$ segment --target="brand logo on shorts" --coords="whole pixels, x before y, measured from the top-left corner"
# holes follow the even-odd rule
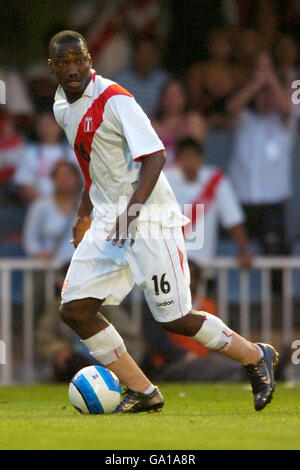
[[[161,302],[160,303],[156,303],[157,306],[160,307],[168,306],[174,304],[174,300],[166,301],[168,300]]]

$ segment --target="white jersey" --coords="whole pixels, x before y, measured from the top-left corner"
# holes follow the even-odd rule
[[[57,90],[55,97],[54,114],[58,123],[64,130],[70,144],[74,149],[85,179],[91,201],[94,207],[94,215],[100,219],[105,225],[112,226],[116,218],[125,208],[135,188],[141,165],[140,161],[145,156],[163,150],[164,146],[152,127],[148,118],[129,92],[114,82],[98,75],[93,71],[92,79],[80,99],[73,103],[69,103],[61,86]],[[173,192],[165,176],[161,173],[154,189],[140,213],[139,220],[157,222],[166,227],[178,227],[186,224],[189,220],[181,213]],[[120,196],[125,196],[122,208],[119,200]]]
[[[186,180],[182,172],[179,167],[174,167],[166,171],[166,175],[174,191],[179,204],[182,208],[186,204],[204,204],[204,243],[201,249],[188,250],[188,257],[198,263],[202,261],[216,256],[217,247],[218,227],[219,220],[222,223],[223,227],[228,229],[243,222],[243,213],[228,179],[220,169],[211,166],[203,165],[199,171],[196,180],[192,182]]]

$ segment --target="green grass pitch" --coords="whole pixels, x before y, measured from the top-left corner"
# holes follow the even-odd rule
[[[75,449],[136,450],[141,449],[158,450],[239,449],[300,449],[300,385],[290,388],[283,385],[278,385],[272,402],[264,411],[256,412],[253,407],[252,395],[246,384],[162,384],[160,388],[166,399],[166,403],[162,413],[145,414],[88,416],[79,414],[68,401],[68,387],[63,385],[51,385],[0,387],[0,449]]]

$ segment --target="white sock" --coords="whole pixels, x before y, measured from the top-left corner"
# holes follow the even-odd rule
[[[152,393],[154,391],[155,387],[152,383],[143,393],[147,395]]]
[[[257,346],[260,353],[262,359],[264,356],[264,352],[262,348],[263,347],[258,346],[260,345],[258,344],[255,345]]]

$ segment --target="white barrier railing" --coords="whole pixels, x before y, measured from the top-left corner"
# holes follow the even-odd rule
[[[271,318],[272,312],[271,307],[272,303],[271,288],[271,274],[272,270],[278,270],[282,271],[283,281],[282,296],[283,300],[282,307],[283,311],[282,340],[283,344],[289,344],[291,340],[293,331],[293,289],[292,274],[293,270],[300,270],[300,257],[256,257],[253,261],[251,269],[258,269],[261,273],[261,304],[262,334],[265,342],[270,341],[271,337]],[[238,263],[236,258],[228,257],[219,257],[206,262],[204,267],[216,269],[218,273],[218,311],[220,316],[224,322],[228,322],[228,270],[234,268],[238,270]],[[240,295],[239,299],[240,313],[240,332],[244,337],[249,337],[250,329],[250,312],[249,283],[251,270],[239,270],[240,284]],[[298,295],[300,298],[300,284],[297,288]]]
[[[61,267],[58,263],[54,263],[25,259],[0,259],[0,342],[5,344],[6,365],[2,365],[0,359],[0,384],[9,384],[13,382],[13,335],[12,322],[13,306],[12,275],[14,271],[23,271],[23,336],[22,340],[23,350],[23,381],[29,383],[36,379],[34,364],[34,281],[33,272],[38,271],[45,271],[45,299],[46,303],[52,302],[55,296],[55,272]],[[300,270],[300,257],[258,257],[253,260],[252,268],[261,271],[261,311],[262,337],[265,342],[270,342],[272,331],[272,310],[271,273],[274,269],[282,271],[283,277],[283,301],[282,344],[290,344],[293,338],[293,283],[292,274],[293,270]],[[219,257],[207,261],[204,267],[217,270],[217,295],[218,311],[221,318],[228,323],[229,317],[228,284],[228,269],[238,269],[237,258],[227,257]],[[240,281],[239,300],[240,334],[246,337],[250,337],[250,288],[249,283],[251,270],[239,270]],[[135,321],[141,321],[141,295],[137,289],[132,296],[132,310],[134,314]],[[297,288],[300,296],[300,284]]]
[[[12,274],[15,270],[24,272],[23,281],[23,361],[24,381],[29,383],[33,381],[35,377],[34,364],[34,285],[33,272],[45,271],[45,299],[46,303],[53,301],[55,294],[55,273],[60,267],[59,263],[25,259],[8,259],[0,259],[0,304],[1,308],[0,315],[0,338],[5,344],[6,361],[5,365],[0,365],[0,384],[10,384],[13,380],[13,354],[12,307],[13,302],[12,281]]]

